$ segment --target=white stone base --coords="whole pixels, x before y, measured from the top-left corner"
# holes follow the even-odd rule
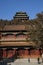
[[[38,62],[38,59],[36,58],[30,58],[30,62]],[[42,59],[40,57],[40,62],[42,62]]]

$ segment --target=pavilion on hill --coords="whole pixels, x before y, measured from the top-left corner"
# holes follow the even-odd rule
[[[16,12],[15,17],[14,15],[14,19],[24,20],[28,20],[29,18],[26,12]]]

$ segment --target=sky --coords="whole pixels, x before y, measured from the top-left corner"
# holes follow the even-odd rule
[[[13,17],[16,13],[17,12],[21,12],[19,11],[26,12],[27,13],[30,19],[34,19],[35,18],[37,13],[41,13],[43,10],[43,0],[0,0],[0,19],[6,20],[10,20],[14,18]]]

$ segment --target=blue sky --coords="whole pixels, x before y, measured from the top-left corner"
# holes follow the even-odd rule
[[[27,13],[30,18],[31,19],[35,18],[37,13],[42,12],[43,10],[43,0],[0,0],[0,19],[4,19],[7,20],[5,19],[9,20],[13,19],[13,15],[14,16],[16,12],[20,11],[27,12]]]

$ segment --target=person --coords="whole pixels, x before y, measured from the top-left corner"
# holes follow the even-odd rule
[[[40,64],[40,58],[38,56],[38,64]]]
[[[42,54],[42,64],[43,62],[43,52]]]
[[[28,58],[28,62],[30,62],[30,58]]]

